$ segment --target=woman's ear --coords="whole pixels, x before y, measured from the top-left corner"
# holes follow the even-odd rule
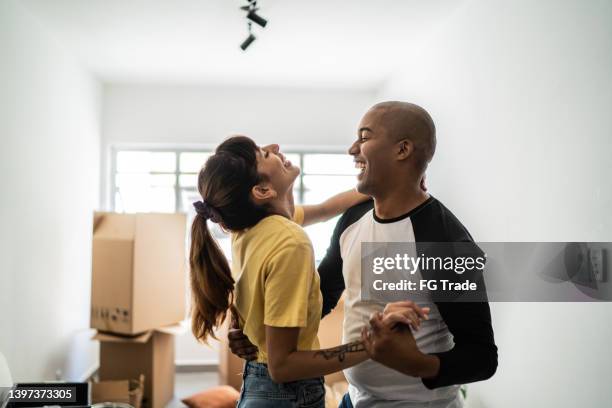
[[[414,150],[414,146],[413,142],[408,139],[404,139],[397,143],[397,154],[398,160],[404,160],[408,158]]]
[[[273,189],[271,185],[267,183],[261,183],[254,186],[251,191],[251,194],[256,204],[263,204],[277,197],[277,192]]]

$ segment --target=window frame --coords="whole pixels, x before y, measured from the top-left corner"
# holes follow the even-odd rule
[[[174,173],[168,172],[150,172],[147,174],[173,174],[174,178],[174,187],[175,204],[174,213],[183,212],[182,191],[194,192],[198,189],[191,187],[180,187],[180,175],[194,173],[184,173],[180,171],[180,157],[181,153],[213,153],[216,146],[207,144],[195,146],[153,146],[145,144],[138,145],[114,145],[110,147],[110,175],[109,202],[111,211],[116,213],[116,207],[115,198],[119,189],[117,185],[117,158],[119,153],[127,151],[160,152],[175,153],[175,169]],[[304,169],[304,156],[310,154],[348,154],[346,148],[335,146],[310,146],[288,145],[281,150],[285,154],[290,154],[299,155],[300,160],[299,165],[300,169]],[[312,175],[323,176],[334,176],[338,174],[312,173],[307,173],[301,170],[297,182],[297,203],[303,203],[306,192],[304,181],[304,177]]]

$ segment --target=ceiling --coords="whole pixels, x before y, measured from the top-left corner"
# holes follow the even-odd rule
[[[20,0],[27,10],[41,21],[42,25],[77,55],[84,65],[105,82],[151,82],[174,83],[237,84],[242,85],[348,87],[355,89],[375,89],[400,61],[406,61],[421,39],[444,18],[454,11],[464,0],[258,0],[259,14],[270,21],[265,29],[253,25],[258,38],[245,53],[238,46],[247,36],[245,13],[239,9],[247,0]]]

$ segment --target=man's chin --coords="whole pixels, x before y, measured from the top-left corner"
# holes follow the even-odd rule
[[[356,185],[356,190],[360,193],[366,195],[371,195],[371,190],[365,180],[358,180],[357,187]]]

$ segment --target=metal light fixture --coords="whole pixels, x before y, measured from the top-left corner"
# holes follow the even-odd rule
[[[255,10],[252,10],[247,14],[247,18],[262,27],[265,27],[267,24],[267,20],[257,14]]]
[[[240,48],[244,51],[256,40],[256,36],[252,33],[252,22],[264,28],[267,24],[267,20],[256,13],[259,9],[257,6],[257,0],[247,0],[248,4],[239,8],[247,12],[247,15],[248,37],[244,40],[240,46]]]
[[[244,40],[240,46],[240,48],[244,51],[254,42],[256,38],[254,34],[251,31],[251,23],[249,23],[249,36]]]

